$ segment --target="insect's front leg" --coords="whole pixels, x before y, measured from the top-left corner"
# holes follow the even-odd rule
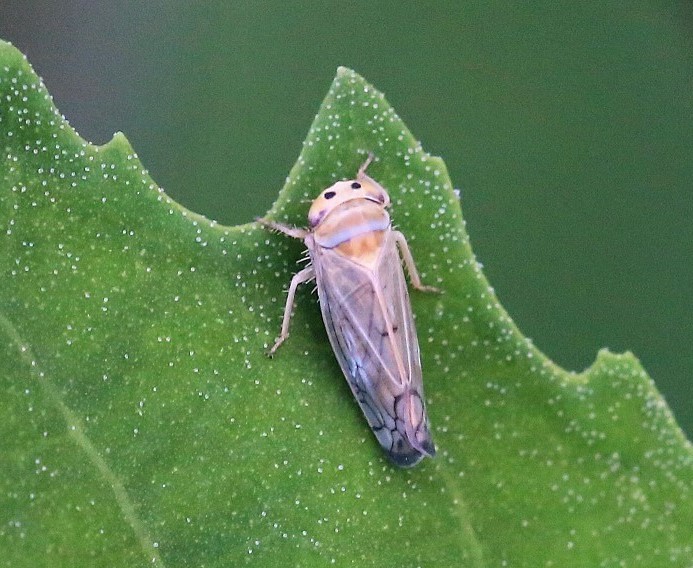
[[[312,266],[308,266],[295,274],[291,281],[286,302],[280,335],[275,343],[268,353],[271,358],[279,347],[288,337],[292,310],[297,287],[301,284],[313,279],[315,274]]]
[[[436,287],[423,284],[416,268],[415,263],[405,236],[399,231],[392,230],[393,234],[411,279],[412,286],[418,290],[426,292],[434,292],[441,293],[440,289]]]
[[[308,235],[308,231],[302,228],[292,227],[264,218],[256,218],[256,221],[262,225],[270,229],[284,234],[290,237],[303,240]]]

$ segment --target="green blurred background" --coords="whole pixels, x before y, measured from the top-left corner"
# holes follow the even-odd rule
[[[474,249],[499,297],[520,328],[558,364],[578,372],[591,363],[600,347],[638,354],[689,435],[693,430],[693,317],[693,4],[686,2],[640,1],[448,2],[208,2],[195,7],[189,2],[20,1],[0,3],[0,36],[22,49],[44,80],[60,110],[85,139],[102,144],[118,129],[125,133],[154,178],[175,200],[226,225],[247,222],[268,209],[300,150],[301,143],[339,65],[352,67],[383,92],[428,151],[445,158],[454,184],[461,189],[463,210]]]

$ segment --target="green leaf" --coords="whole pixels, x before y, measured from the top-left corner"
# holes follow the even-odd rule
[[[351,395],[327,343],[315,296],[305,289],[298,296],[291,336],[272,361],[264,355],[279,329],[286,288],[303,246],[256,226],[222,227],[172,202],[152,181],[122,134],[100,148],[83,141],[59,115],[43,85],[20,54],[8,44],[0,44],[0,143],[3,149],[0,200],[2,282],[0,308],[2,411],[0,442],[0,553],[6,566],[234,566],[244,564],[263,566],[689,566],[693,552],[693,452],[660,395],[634,356],[600,352],[594,365],[582,374],[570,374],[554,365],[520,333],[493,293],[471,251],[458,200],[441,159],[427,155],[379,92],[350,70],[340,68],[270,216],[303,226],[309,200],[335,180],[352,177],[368,150],[378,157],[368,172],[391,192],[393,219],[409,239],[424,281],[443,288],[444,295],[411,294],[420,338],[430,416],[439,455],[408,471],[388,464]],[[229,199],[242,199],[252,188],[229,188]]]

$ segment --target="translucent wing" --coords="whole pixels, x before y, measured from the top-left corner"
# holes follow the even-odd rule
[[[404,275],[394,238],[388,233],[375,266],[368,268],[342,255],[336,250],[317,247],[311,251],[315,268],[321,310],[331,345],[354,394],[379,442],[396,464],[403,466],[413,466],[426,455],[435,455],[435,448],[430,435],[423,394],[419,349]]]

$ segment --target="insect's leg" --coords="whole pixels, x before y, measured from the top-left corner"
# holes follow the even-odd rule
[[[399,248],[401,254],[410,276],[411,282],[413,287],[421,291],[430,292],[440,292],[440,289],[423,284],[416,268],[415,263],[408,244],[403,234],[398,231],[392,231],[396,242]]]
[[[308,233],[307,230],[300,228],[292,227],[264,218],[256,218],[256,221],[267,228],[280,232],[290,237],[298,239],[305,239]]]
[[[314,270],[312,266],[308,266],[295,274],[291,281],[288,293],[282,324],[280,335],[275,343],[268,353],[269,356],[273,356],[276,351],[279,347],[288,337],[292,310],[297,286],[310,280],[314,277]]]

